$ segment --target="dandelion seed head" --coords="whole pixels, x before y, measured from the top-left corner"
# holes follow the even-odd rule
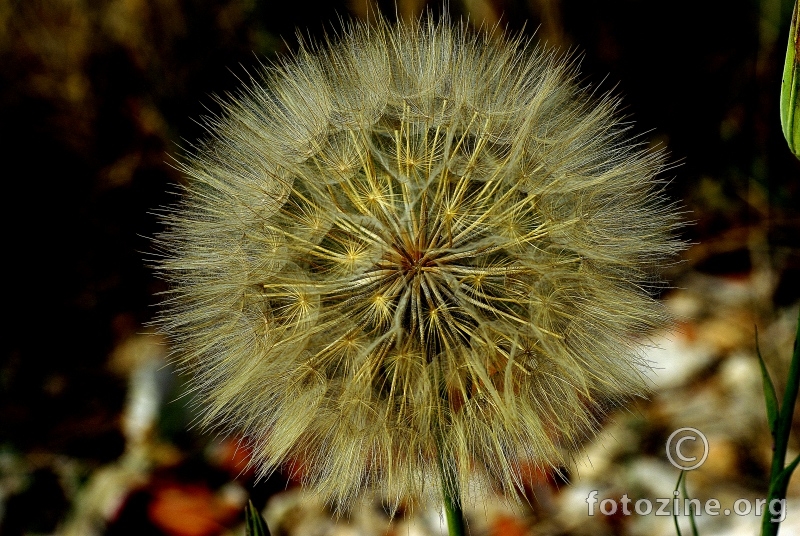
[[[307,486],[337,505],[346,505],[366,489],[375,489],[394,504],[407,499],[439,496],[439,449],[464,495],[491,487],[513,495],[523,484],[522,464],[559,467],[595,425],[598,413],[645,393],[646,365],[640,354],[640,338],[667,321],[654,297],[659,267],[682,247],[672,235],[679,219],[656,178],[664,156],[627,139],[612,96],[591,97],[576,82],[575,65],[518,37],[473,34],[462,25],[426,21],[405,24],[352,25],[335,41],[303,46],[224,102],[223,114],[207,119],[208,137],[191,150],[181,167],[188,178],[181,202],[165,214],[166,231],[157,239],[159,271],[171,284],[159,323],[170,337],[179,363],[191,373],[204,424],[244,435],[253,454],[252,463],[263,477],[282,466],[299,471]]]

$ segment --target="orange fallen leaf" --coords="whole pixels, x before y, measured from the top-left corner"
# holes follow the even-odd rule
[[[148,508],[148,515],[152,523],[171,536],[215,536],[223,530],[226,524],[234,520],[238,516],[238,511],[220,501],[207,487],[196,485],[182,485],[170,484],[155,490],[153,499]]]

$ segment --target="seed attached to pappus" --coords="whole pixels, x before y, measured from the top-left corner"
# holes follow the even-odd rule
[[[171,283],[160,320],[181,366],[190,373],[204,424],[244,436],[260,476],[280,468],[299,471],[308,488],[342,507],[369,488],[395,505],[406,500],[440,500],[443,484],[462,499],[496,488],[513,496],[523,485],[525,466],[558,467],[596,426],[601,412],[645,393],[646,364],[641,354],[641,338],[668,320],[652,293],[659,287],[658,271],[683,245],[673,236],[680,214],[663,196],[663,155],[626,138],[627,125],[617,115],[618,100],[610,96],[594,97],[577,84],[574,64],[519,37],[472,33],[462,24],[427,20],[404,24],[350,25],[335,42],[304,46],[224,101],[221,115],[205,120],[209,136],[190,151],[181,166],[188,179],[179,203],[164,212],[165,231],[157,239],[159,272]]]

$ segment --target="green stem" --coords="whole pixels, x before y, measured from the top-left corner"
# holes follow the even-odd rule
[[[438,463],[448,532],[448,536],[465,536],[466,532],[461,502],[458,473],[452,460],[448,458],[448,451],[445,447],[445,418],[441,412],[436,424],[435,433]],[[432,367],[433,374],[432,379],[434,384],[439,385],[439,393],[442,400],[447,400],[448,396],[443,379],[445,375],[439,367]]]
[[[789,434],[790,434],[795,404],[800,388],[800,353],[798,346],[797,338],[800,337],[800,318],[799,316],[793,355],[790,367],[788,381],[780,409],[780,413],[776,433],[777,438],[783,439],[783,441],[776,442],[774,456],[772,461],[771,476],[772,481],[775,477],[782,472],[785,465],[785,459]]]
[[[465,528],[462,509],[459,501],[450,496],[449,488],[444,488],[443,493],[445,512],[449,536],[465,536]]]
[[[457,475],[450,460],[445,459],[442,437],[438,437],[437,443],[438,451],[438,458],[441,480],[445,513],[448,530],[448,536],[464,536],[466,535],[463,513],[461,506],[458,479]]]
[[[800,314],[799,316],[793,354],[786,388],[778,414],[775,428],[773,432],[774,448],[770,476],[770,482],[767,500],[767,505],[771,505],[773,500],[781,500],[785,499],[787,485],[794,467],[786,468],[786,454],[796,401],[800,387]],[[770,516],[764,515],[762,523],[762,536],[773,536],[777,535],[780,523],[771,521]]]

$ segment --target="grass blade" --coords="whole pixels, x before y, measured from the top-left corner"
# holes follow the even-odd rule
[[[270,536],[270,532],[264,519],[259,512],[253,505],[251,501],[249,501],[245,511],[246,523],[246,536]]]
[[[759,348],[757,327],[756,326],[755,335],[756,351],[758,358],[761,371],[763,388],[767,414],[769,427],[774,439],[779,417],[778,401],[775,388],[768,371]]]

